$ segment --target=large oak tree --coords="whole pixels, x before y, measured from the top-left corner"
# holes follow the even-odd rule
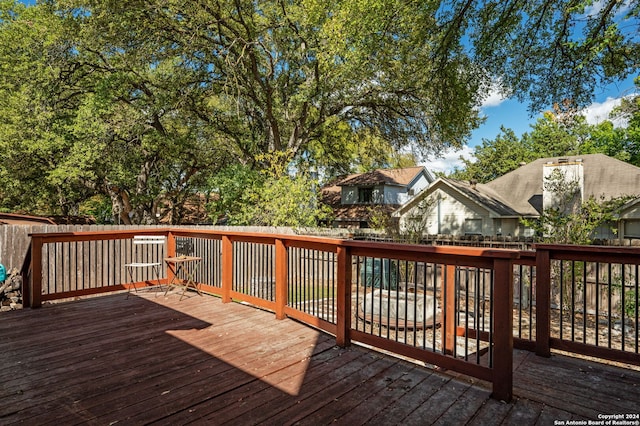
[[[297,159],[328,151],[317,148],[340,127],[342,135],[375,135],[397,148],[409,145],[425,153],[437,153],[442,148],[462,145],[472,129],[479,124],[478,106],[497,81],[506,93],[530,100],[533,109],[567,98],[580,105],[590,101],[593,88],[638,70],[638,4],[633,2],[547,1],[498,1],[302,0],[298,1],[188,0],[45,0],[29,8],[3,0],[0,28],[0,65],[7,78],[2,88],[0,147],[16,159],[0,171],[11,183],[1,195],[4,207],[16,207],[16,194],[24,193],[60,210],[70,210],[93,193],[107,195],[124,222],[152,221],[160,203],[168,202],[179,211],[187,195],[204,188],[212,173],[234,161],[259,168],[268,152],[287,152]]]

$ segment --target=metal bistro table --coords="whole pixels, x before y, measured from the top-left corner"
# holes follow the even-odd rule
[[[189,287],[193,288],[201,297],[202,294],[196,282],[194,280],[194,276],[202,259],[200,256],[181,256],[165,258],[164,260],[172,273],[172,278],[165,292],[165,296],[174,287],[182,287],[183,289],[180,299],[181,301]],[[185,280],[178,277],[181,273],[184,273]]]

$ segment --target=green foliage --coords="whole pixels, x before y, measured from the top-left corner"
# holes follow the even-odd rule
[[[0,148],[2,152],[0,208],[47,213],[77,214],[84,201],[96,196],[111,200],[111,210],[121,223],[152,223],[163,205],[169,205],[173,222],[178,224],[187,199],[197,193],[209,193],[208,184],[218,171],[236,162],[254,169],[269,168],[269,161],[291,161],[277,156],[260,160],[262,154],[289,152],[302,170],[307,163],[334,175],[387,165],[398,166],[415,162],[414,154],[401,154],[409,143],[416,154],[437,152],[448,147],[460,147],[480,121],[478,106],[497,78],[507,93],[530,98],[535,112],[562,98],[583,105],[592,99],[593,88],[638,71],[638,3],[611,1],[596,9],[591,1],[526,2],[522,0],[453,3],[386,0],[280,2],[237,0],[198,2],[179,0],[128,1],[50,0],[28,6],[12,1],[0,1]],[[622,144],[631,161],[638,161],[638,125],[629,143]],[[531,143],[541,147],[562,130],[549,123],[544,135]],[[604,135],[588,149],[614,149],[618,142]],[[499,162],[493,173],[513,167]],[[566,145],[564,139],[555,139],[559,150]]]
[[[536,123],[532,126],[532,131],[522,137],[524,145],[528,147],[533,154],[533,158],[550,157],[585,154],[584,143],[590,136],[590,132],[593,127],[587,124],[585,117],[567,105],[560,107],[556,105],[556,110],[553,112],[548,111],[543,114],[543,118],[538,119]]]
[[[376,230],[385,231],[389,234],[393,234],[397,233],[397,230],[388,211],[384,209],[383,205],[373,205],[368,208],[368,224],[370,228]]]
[[[325,180],[353,173],[364,173],[372,170],[384,168],[403,168],[416,166],[418,162],[415,153],[399,151],[380,135],[365,128],[355,133],[347,125],[338,123],[328,134],[323,135],[322,139],[310,142],[308,156],[304,161],[312,161],[317,170],[321,172]]]
[[[310,178],[307,173],[302,172],[292,176],[288,171],[285,159],[288,153],[277,153],[266,155],[258,156],[257,160],[269,164],[268,168],[258,173],[246,169],[237,174],[232,175],[227,172],[220,182],[219,191],[221,201],[214,212],[220,213],[219,206],[227,206],[226,214],[229,224],[234,225],[309,227],[317,226],[321,223],[328,221],[331,210],[326,206],[319,204],[318,195],[315,190],[317,183]]]
[[[537,113],[555,102],[570,100],[576,105],[585,106],[592,101],[595,87],[617,81],[638,72],[640,64],[634,59],[640,56],[640,42],[637,37],[640,17],[640,2],[577,0],[539,1],[517,0],[482,2],[477,11],[472,39],[473,45],[486,70],[501,77],[501,83],[520,100],[530,100],[530,110]]]
[[[223,169],[210,179],[208,185],[212,188],[213,194],[212,199],[207,206],[207,210],[213,223],[229,220],[231,224],[236,224],[235,214],[242,210],[246,194],[255,187],[259,188],[263,187],[265,178],[264,174],[253,169],[248,166],[237,163],[230,165]]]
[[[520,140],[511,129],[507,129],[503,127],[500,134],[493,140],[483,139],[482,144],[475,147],[474,152],[475,161],[460,157],[464,165],[461,170],[455,170],[449,177],[461,180],[473,180],[482,183],[488,182],[518,168],[521,162],[527,162],[533,160],[535,155],[527,145],[527,144]]]
[[[634,290],[629,290],[624,293],[624,304],[622,308],[627,316],[627,318],[632,318],[636,317],[636,307],[639,303],[638,293]]]

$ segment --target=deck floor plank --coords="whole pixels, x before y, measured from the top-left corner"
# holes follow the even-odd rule
[[[435,423],[465,392],[471,385],[455,378],[445,383],[428,399],[401,421],[403,425],[411,426],[413,425],[418,426]]]
[[[490,396],[490,390],[475,386],[469,386],[447,409],[433,424],[441,426],[465,424],[469,422],[482,405]]]
[[[272,313],[235,303],[223,304],[217,297],[190,295],[179,302],[179,295],[143,292],[128,297],[121,293],[47,305],[40,309],[2,313],[0,320],[0,350],[4,361],[0,374],[0,424],[147,424],[164,425],[345,424],[350,425],[423,424],[506,424],[553,424],[554,420],[596,419],[598,414],[637,413],[640,399],[640,371],[555,354],[548,360],[520,350],[514,354],[514,402],[507,403],[491,400],[489,384],[451,372],[436,371],[355,345],[345,348],[335,347],[335,338],[292,320],[277,321]]]
[[[100,410],[106,406],[115,406],[119,408],[118,415],[130,421],[145,417],[144,422],[158,420],[152,413],[159,410],[167,412],[178,412],[183,405],[192,405],[194,399],[207,397],[212,395],[208,387],[211,380],[216,382],[216,392],[222,392],[251,380],[270,371],[263,368],[248,368],[254,365],[261,365],[260,361],[266,349],[264,341],[254,342],[255,338],[241,333],[216,348],[216,358],[200,353],[197,360],[170,356],[173,368],[153,378],[144,377],[144,385],[138,389],[146,397],[133,400],[126,387],[121,388],[121,392],[110,391],[108,397],[98,395],[92,400],[84,397],[82,401],[96,417],[108,414]],[[289,364],[309,354],[312,347],[309,342],[300,340],[306,330],[291,330],[269,347],[269,368],[278,368],[279,363]],[[218,336],[203,330],[189,334],[209,334],[205,340],[190,337],[189,342],[199,347],[218,343]],[[233,353],[234,366],[225,362],[211,363]],[[238,376],[238,367],[245,367],[251,373]],[[160,364],[167,361],[164,357],[148,361]],[[246,345],[252,345],[256,351],[245,351]],[[278,335],[274,333],[266,337],[273,338]]]
[[[350,412],[359,405],[360,400],[367,400],[383,390],[406,374],[405,369],[399,368],[388,368],[382,370],[377,374],[359,383],[356,387],[348,392],[356,392],[360,399],[348,398],[344,394],[330,402],[319,410],[296,421],[295,424],[302,426],[305,425],[312,426],[320,424],[328,424],[338,422],[338,419]]]
[[[298,397],[301,383],[310,382],[319,377],[326,375],[355,360],[363,356],[363,352],[343,349],[334,349],[330,355],[336,355],[329,358],[321,357],[313,357],[305,370],[290,375],[278,383],[278,387],[273,386],[261,389],[257,392],[245,398],[238,398],[235,402],[224,407],[207,416],[206,419],[221,424],[227,422],[232,422],[239,417],[251,416],[253,412],[277,403],[281,401],[285,401]]]
[[[161,425],[184,424],[205,418],[208,424],[220,422],[224,418],[225,410],[233,412],[237,416],[242,406],[250,407],[267,403],[272,399],[282,394],[282,389],[288,389],[285,383],[310,373],[315,366],[305,363],[304,359],[300,362],[294,363],[264,376],[261,380],[255,380],[244,386],[240,386],[225,392],[214,395],[209,395],[205,398],[192,405],[188,409],[176,414],[165,420],[160,420],[154,423]],[[313,351],[312,356],[315,363],[329,363],[333,358],[341,355],[340,351],[336,350],[333,340],[327,339],[316,346]]]
[[[368,424],[399,424],[415,410],[423,404],[449,381],[454,379],[440,374],[432,373],[419,383],[410,391],[383,412],[379,413],[368,421]]]
[[[282,409],[278,414],[267,419],[265,423],[276,425],[291,425],[305,418],[314,414],[321,418],[328,414],[335,412],[334,403],[349,397],[349,393],[353,392],[361,397],[362,394],[358,391],[358,387],[368,380],[370,377],[379,375],[384,373],[392,366],[396,364],[396,362],[387,358],[377,358],[373,355],[369,355],[373,358],[373,360],[352,373],[347,374],[331,385],[319,391],[300,395],[302,398],[298,399],[295,405],[291,405]]]
[[[369,420],[385,410],[403,396],[415,388],[414,387],[432,373],[428,370],[425,370],[419,367],[406,365],[399,368],[400,377],[388,384],[385,388],[362,401],[355,401],[359,404],[348,412],[335,420],[341,424],[366,424]]]
[[[357,350],[352,350],[357,353],[352,359],[340,358],[333,362],[331,368],[324,370],[323,374],[317,374],[311,377],[304,376],[303,385],[298,393],[294,395],[284,393],[274,399],[267,404],[251,407],[251,410],[245,413],[242,420],[252,425],[259,424],[280,424],[273,419],[285,412],[285,416],[292,418],[297,418],[299,410],[305,410],[308,403],[318,404],[318,400],[315,396],[338,383],[341,379],[355,376],[367,366],[375,362],[376,358],[367,353],[363,353]],[[220,424],[234,424],[238,418],[231,418],[226,422]],[[333,400],[333,395],[329,396]]]

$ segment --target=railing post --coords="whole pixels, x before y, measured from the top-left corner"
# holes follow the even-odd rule
[[[441,306],[444,306],[444,335],[442,336],[443,340],[443,353],[448,354],[453,354],[454,348],[456,344],[456,310],[455,301],[456,297],[455,280],[455,265],[445,265],[445,270],[442,276],[443,281],[442,302]]]
[[[513,381],[513,261],[509,259],[494,259],[494,290],[493,294],[494,318],[494,340],[493,387],[492,397],[499,400],[510,402],[512,397]]]
[[[337,314],[336,323],[337,327],[336,336],[336,344],[341,347],[345,347],[350,345],[351,313],[351,296],[352,260],[350,248],[338,246],[337,249],[337,302]]]
[[[176,255],[176,240],[175,235],[170,230],[167,234],[167,257],[175,257]]]
[[[536,286],[535,290],[536,298],[536,354],[539,356],[550,357],[550,320],[551,298],[551,267],[550,252],[547,250],[536,248]]]
[[[31,307],[31,284],[32,268],[32,247],[30,243],[27,252],[21,268],[22,285],[22,289],[23,307]]]
[[[38,237],[32,237],[31,248],[31,287],[29,292],[30,294],[30,308],[41,308],[42,282],[42,256],[43,240]]]
[[[166,255],[168,258],[172,258],[176,256],[176,242],[174,234],[170,230],[167,234],[167,251]],[[175,278],[175,268],[171,268],[167,262],[166,267],[167,283],[171,283]]]
[[[275,297],[276,307],[275,309],[276,319],[284,319],[285,315],[284,310],[287,303],[288,295],[288,281],[287,277],[288,271],[288,260],[287,249],[282,239],[275,239]]]
[[[231,302],[231,292],[233,280],[233,243],[230,237],[226,236],[222,236],[222,302],[225,303]]]

